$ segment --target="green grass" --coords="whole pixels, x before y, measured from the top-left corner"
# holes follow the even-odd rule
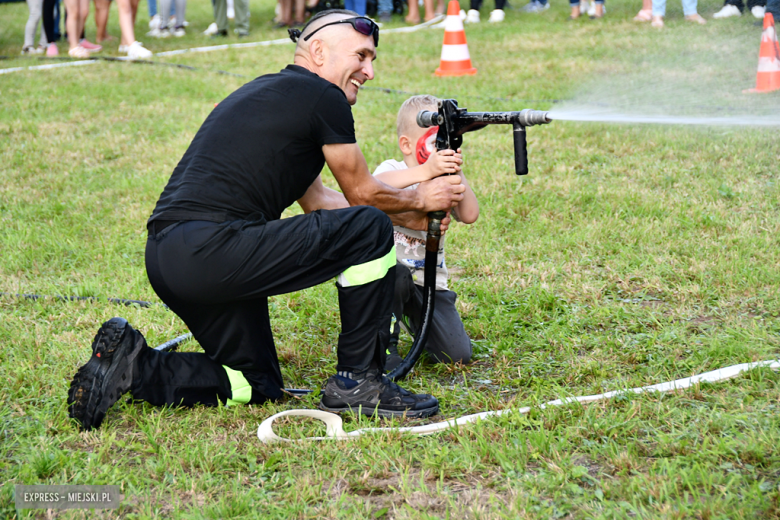
[[[297,403],[228,408],[164,409],[120,402],[97,433],[80,433],[67,416],[65,395],[74,370],[88,358],[90,342],[101,322],[122,314],[155,345],[187,331],[183,323],[166,310],[0,297],[0,517],[47,518],[48,512],[14,510],[14,484],[118,484],[125,496],[118,512],[62,512],[59,517],[206,518],[780,518],[780,374],[760,369],[731,381],[667,395],[626,396],[587,406],[572,405],[506,416],[420,439],[389,432],[346,442],[263,445],[255,438],[258,423],[279,410],[317,405],[314,395]],[[529,129],[530,176],[514,177],[509,129],[493,128],[465,136],[466,171],[483,209],[477,224],[451,229],[447,258],[458,274],[459,309],[475,347],[475,362],[465,367],[420,364],[404,385],[441,398],[441,418],[538,404],[551,399],[657,383],[747,361],[777,358],[780,351],[780,175],[777,129],[603,125],[559,122]],[[210,109],[247,79],[213,73],[219,69],[251,77],[281,69],[292,58],[290,45],[158,58],[162,62],[196,66],[196,71],[149,65],[103,62],[90,66],[0,75],[0,291],[157,300],[144,271],[145,222],[172,170]],[[678,5],[670,3],[667,29],[661,32],[629,22],[639,5],[611,3],[604,21],[565,23],[568,8],[559,2],[540,17],[508,11],[506,24],[467,26],[469,46],[478,76],[451,80],[431,76],[439,61],[441,31],[383,35],[373,86],[456,98],[471,110],[549,109],[557,105],[537,100],[570,100],[602,83],[620,84],[665,55],[662,72],[670,78],[685,75],[693,53],[730,56],[706,68],[701,85],[723,85],[708,92],[734,101],[754,81],[758,31],[746,17],[695,27],[682,23]],[[286,385],[317,389],[334,370],[339,319],[335,287],[326,285],[272,299],[272,316]],[[365,89],[354,109],[359,141],[371,168],[398,154],[394,136],[395,112],[406,95]],[[0,67],[37,65],[39,60],[18,58],[27,11],[24,4],[0,5]],[[154,41],[144,38],[145,4],[137,28],[140,37],[154,52],[212,43],[198,34],[211,22],[208,3],[187,6],[192,29],[184,39]],[[272,3],[253,4],[252,40],[279,38],[284,34],[271,28]],[[287,420],[277,430],[296,439],[325,432],[316,422]],[[369,419],[345,418],[347,430],[383,424]],[[692,94],[666,91],[668,104],[690,99]],[[708,0],[698,10],[708,16],[721,4]],[[770,108],[778,106],[778,93],[759,98]],[[109,32],[118,35],[114,9]],[[723,42],[742,42],[726,52]]]

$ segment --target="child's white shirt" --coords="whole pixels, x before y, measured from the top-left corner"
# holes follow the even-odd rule
[[[397,260],[410,270],[417,285],[424,286],[425,246],[427,235],[427,231],[414,230],[400,226],[394,226],[394,238]],[[444,247],[445,236],[440,238],[436,274],[436,290],[447,290],[448,273],[445,262]],[[387,171],[409,169],[405,163],[391,159],[383,162],[375,169],[374,176]],[[416,189],[417,183],[404,189]]]

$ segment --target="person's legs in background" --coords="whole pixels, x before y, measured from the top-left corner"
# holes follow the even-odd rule
[[[684,16],[685,20],[702,25],[706,24],[706,20],[697,13],[697,6],[698,0],[682,0],[682,4]]]
[[[780,0],[767,0],[766,7],[766,12],[767,12],[772,14],[776,24],[780,24]]]
[[[633,20],[637,22],[646,22],[651,21],[652,17],[652,0],[643,0],[642,7]]]
[[[24,44],[23,45],[22,54],[40,54],[44,49],[47,41],[44,36],[44,29],[41,30],[41,47],[37,50],[34,45],[35,37],[35,33],[40,23],[43,6],[43,0],[27,0],[29,14],[27,22],[25,26]]]
[[[239,37],[248,36],[250,28],[250,7],[249,0],[234,0],[235,18],[235,31]],[[226,0],[221,0],[225,5],[224,13],[225,20],[225,24],[227,27],[227,4]]]
[[[393,8],[393,0],[378,0],[378,4],[377,11],[378,20],[383,23],[387,23],[391,21],[391,19]]]
[[[112,39],[107,33],[107,25],[109,17],[110,5],[111,5],[110,0],[94,0],[95,12],[96,35],[95,39],[97,43]]]
[[[663,18],[665,15],[666,4],[666,0],[652,0],[652,21],[651,26],[658,28],[663,28],[664,26]]]

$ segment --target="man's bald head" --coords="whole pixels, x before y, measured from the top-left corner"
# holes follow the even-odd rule
[[[307,49],[311,40],[305,41],[304,39],[309,35],[326,24],[340,20],[350,18],[359,17],[360,15],[354,11],[343,9],[329,9],[331,10],[322,11],[313,16],[306,24],[301,31],[301,35],[297,38],[296,55],[303,49]],[[331,40],[334,38],[328,38],[328,34],[336,33],[336,31],[324,31],[322,34],[317,32],[317,38],[323,40]],[[345,27],[351,29],[350,24],[344,24]],[[337,24],[334,29],[341,27]]]

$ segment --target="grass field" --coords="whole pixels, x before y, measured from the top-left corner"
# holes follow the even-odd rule
[[[162,308],[125,308],[102,302],[31,301],[3,295],[0,299],[0,518],[130,518],[780,518],[780,374],[760,369],[731,381],[666,395],[624,396],[597,404],[533,410],[418,439],[390,432],[353,441],[264,445],[256,439],[257,424],[278,410],[315,407],[315,395],[294,403],[229,408],[163,409],[120,401],[97,432],[80,433],[67,416],[66,391],[76,368],[88,359],[90,342],[102,321],[122,314],[155,345],[187,331],[182,321]],[[630,126],[555,121],[529,130],[530,176],[514,176],[510,130],[496,127],[465,136],[466,171],[483,210],[475,225],[454,227],[447,242],[461,314],[476,351],[469,366],[418,365],[404,386],[436,395],[443,404],[438,420],[486,410],[523,407],[552,399],[657,383],[743,362],[777,358],[780,352],[780,143],[777,128]],[[107,61],[87,66],[0,74],[0,291],[157,300],[144,271],[145,222],[178,159],[212,107],[249,78],[278,70],[292,59],[291,45],[157,58],[198,70]],[[569,8],[560,1],[540,16],[508,11],[505,24],[466,27],[477,77],[435,79],[443,33],[436,31],[382,35],[373,86],[455,98],[471,110],[549,109],[607,82],[653,69],[654,56],[667,58],[658,74],[672,79],[691,70],[672,66],[695,52],[714,57],[702,66],[701,103],[711,103],[714,94],[737,101],[754,80],[759,31],[746,16],[694,27],[683,23],[679,5],[670,2],[667,28],[661,32],[629,22],[640,5],[611,2],[605,20],[565,22]],[[272,317],[286,385],[317,389],[334,370],[338,315],[335,287],[326,285],[272,299]],[[124,495],[120,509],[101,512],[15,510],[14,484],[118,484]],[[394,135],[395,112],[406,94],[364,89],[354,109],[358,138],[371,168],[397,153]],[[36,66],[39,60],[19,57],[27,6],[0,3],[0,68]],[[137,25],[138,37],[153,51],[213,44],[199,33],[210,23],[209,2],[191,2],[187,37],[160,41],[145,40],[145,2]],[[283,37],[271,24],[273,2],[253,2],[251,42]],[[293,439],[324,432],[315,422],[289,421],[278,432]],[[345,418],[347,429],[388,424],[368,419]],[[662,93],[670,106],[691,98],[668,90]],[[707,18],[721,3],[706,0],[698,8]],[[769,106],[780,107],[780,94],[759,98]],[[119,35],[114,9],[109,32]]]

